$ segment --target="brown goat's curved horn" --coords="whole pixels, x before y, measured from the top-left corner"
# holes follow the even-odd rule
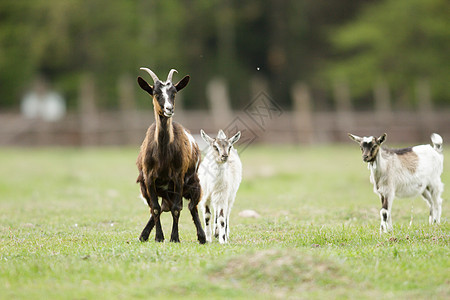
[[[139,69],[146,71],[148,73],[149,73],[152,78],[155,84],[158,81],[160,81],[156,74],[154,72],[147,68],[143,67],[142,67]]]
[[[167,82],[172,82],[172,77],[174,72],[178,73],[178,71],[174,69],[171,69],[168,75],[166,83]]]

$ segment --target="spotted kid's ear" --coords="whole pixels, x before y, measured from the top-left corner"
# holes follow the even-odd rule
[[[241,136],[241,132],[239,132],[241,131],[237,132],[234,136],[229,139],[229,143],[232,145],[236,143],[240,138]]]
[[[362,139],[361,137],[348,133],[348,136],[353,140],[358,143],[361,143]]]
[[[206,143],[210,145],[214,142],[214,139],[213,139],[206,134],[203,130],[203,129],[200,130],[201,136]]]
[[[378,138],[377,137],[377,142],[380,146],[385,140],[387,135],[385,132],[383,135]]]
[[[153,96],[153,87],[148,84],[143,78],[139,76],[137,80],[140,87],[152,96]]]
[[[175,83],[175,87],[177,91],[177,92],[181,90],[185,87],[186,87],[189,82],[190,78],[190,77],[191,76],[187,75],[182,79],[176,84]]]

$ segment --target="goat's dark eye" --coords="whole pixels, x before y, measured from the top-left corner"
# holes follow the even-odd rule
[[[219,152],[219,148],[215,145],[213,145],[214,151],[215,149],[218,153]]]

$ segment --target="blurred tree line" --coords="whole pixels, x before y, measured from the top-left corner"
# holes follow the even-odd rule
[[[23,93],[36,75],[45,75],[67,99],[69,108],[76,109],[81,80],[87,76],[96,83],[98,105],[106,109],[117,108],[117,81],[122,76],[147,76],[138,68],[146,65],[164,79],[171,67],[181,72],[175,80],[186,74],[191,74],[190,88],[183,92],[185,108],[203,108],[207,106],[205,87],[208,80],[216,76],[223,77],[229,84],[233,108],[240,109],[250,102],[249,79],[256,77],[266,78],[273,98],[286,108],[291,106],[290,88],[295,82],[302,81],[309,85],[318,108],[331,109],[331,88],[333,80],[347,81],[357,106],[366,107],[372,96],[374,83],[381,79],[388,83],[395,98],[408,107],[415,105],[414,87],[417,80],[427,80],[431,86],[433,100],[441,106],[449,103],[450,91],[447,87],[450,69],[448,55],[450,48],[449,0],[246,0],[177,0],[159,1],[131,0],[127,1],[97,0],[2,0],[0,4],[0,109],[16,109]],[[136,93],[139,105],[149,105],[145,93]]]

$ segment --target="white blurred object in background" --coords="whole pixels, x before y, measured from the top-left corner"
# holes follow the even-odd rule
[[[66,112],[66,108],[65,101],[59,93],[50,90],[48,84],[44,78],[40,77],[34,81],[32,90],[23,97],[21,104],[21,112],[26,118],[33,119],[40,119],[51,122],[57,121],[63,118]]]

